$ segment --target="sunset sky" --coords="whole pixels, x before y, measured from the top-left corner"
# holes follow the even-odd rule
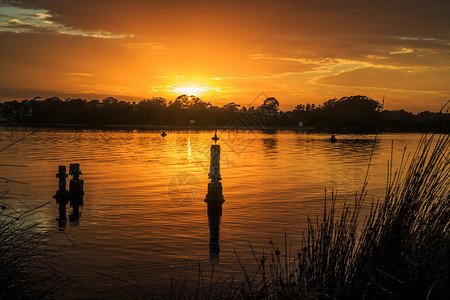
[[[385,97],[387,109],[404,109],[414,112],[426,110],[437,111],[450,97],[450,0],[406,1],[329,0],[303,1],[143,1],[91,0],[45,0],[11,1],[0,0],[0,101],[29,98],[36,96],[80,97],[90,100],[113,96],[121,100],[136,101],[160,95],[170,100],[183,93],[194,94],[216,105],[221,105],[233,101],[247,106],[261,104],[261,99],[253,100],[262,92],[278,99],[283,110],[293,109],[297,104],[313,103],[319,104],[328,99],[361,94],[380,101]]]

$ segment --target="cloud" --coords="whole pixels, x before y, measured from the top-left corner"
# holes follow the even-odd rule
[[[433,93],[437,93],[447,97],[450,96],[449,75],[450,68],[438,69],[416,69],[412,68],[408,69],[392,69],[369,67],[346,72],[333,76],[323,77],[318,80],[318,83],[327,85],[364,87],[379,88],[401,91],[409,91]]]
[[[0,15],[0,31],[7,32],[23,33],[36,32],[50,32],[73,35],[78,35],[87,37],[104,38],[117,39],[126,37],[126,34],[113,34],[109,32],[101,30],[84,30],[76,29],[62,25],[50,20],[52,16],[47,10],[37,9],[25,9],[11,6],[9,7],[0,7],[1,11],[5,13]]]
[[[67,73],[64,75],[73,76],[77,76],[88,77],[92,77],[93,75],[94,74],[82,73]]]

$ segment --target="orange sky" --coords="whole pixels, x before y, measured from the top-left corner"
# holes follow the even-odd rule
[[[232,101],[245,105],[260,105],[261,99],[254,100],[262,92],[279,100],[283,110],[292,109],[295,105],[308,102],[318,104],[330,98],[362,94],[380,101],[386,96],[386,109],[404,109],[415,112],[426,110],[437,111],[450,97],[450,2],[437,0],[425,1],[376,1],[360,0],[334,1],[330,0],[304,1],[178,1],[50,0],[6,1],[0,0],[0,101],[37,97],[80,97],[88,99],[101,99],[107,96],[114,96],[121,100],[139,100],[159,95],[170,100],[183,93],[192,93],[218,106]]]

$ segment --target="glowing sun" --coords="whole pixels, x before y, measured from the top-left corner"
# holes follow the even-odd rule
[[[197,95],[208,90],[208,88],[206,87],[201,87],[190,86],[186,87],[177,87],[170,91],[172,92],[189,95]]]

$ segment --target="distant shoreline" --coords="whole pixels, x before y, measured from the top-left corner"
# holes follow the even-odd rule
[[[295,127],[265,126],[256,127],[258,126],[235,126],[231,127],[227,126],[201,125],[142,125],[120,124],[50,124],[44,124],[22,123],[10,124],[2,123],[0,127],[11,127],[54,128],[76,128],[99,129],[132,129],[165,130],[262,130],[260,131],[269,130],[294,130],[315,131],[315,126]]]
[[[233,130],[263,131],[301,131],[309,133],[338,134],[364,134],[387,133],[431,133],[434,131],[406,131],[396,130],[373,132],[375,131],[356,131],[352,130],[346,131],[345,130],[327,131],[316,130],[316,126],[293,127],[285,126],[287,127],[275,126],[262,126],[258,127],[254,126],[241,126],[243,127],[235,126],[231,127],[227,126],[199,125],[142,125],[120,124],[100,124],[96,125],[92,124],[48,124],[18,123],[14,124],[0,123],[0,127],[9,128],[19,127],[40,128],[69,128],[88,129],[111,130],[148,130],[152,131],[167,130],[190,130],[194,131]]]
[[[432,113],[428,111],[414,114],[402,110],[396,111],[383,110],[382,104],[365,96],[359,95],[327,100],[321,105],[298,105],[293,111],[279,112],[279,101],[272,97],[265,99],[263,103],[256,107],[245,108],[233,102],[221,107],[214,106],[194,96],[180,95],[176,101],[169,102],[162,98],[147,99],[135,104],[109,97],[102,100],[89,101],[82,99],[68,99],[64,101],[56,97],[41,100],[37,99],[0,103],[0,124],[7,126],[27,126],[37,128],[72,128],[114,130],[230,130],[243,130],[267,132],[279,131],[289,131],[337,134],[354,133],[372,134],[386,132],[415,132],[420,133],[450,131],[450,120],[447,112]]]

